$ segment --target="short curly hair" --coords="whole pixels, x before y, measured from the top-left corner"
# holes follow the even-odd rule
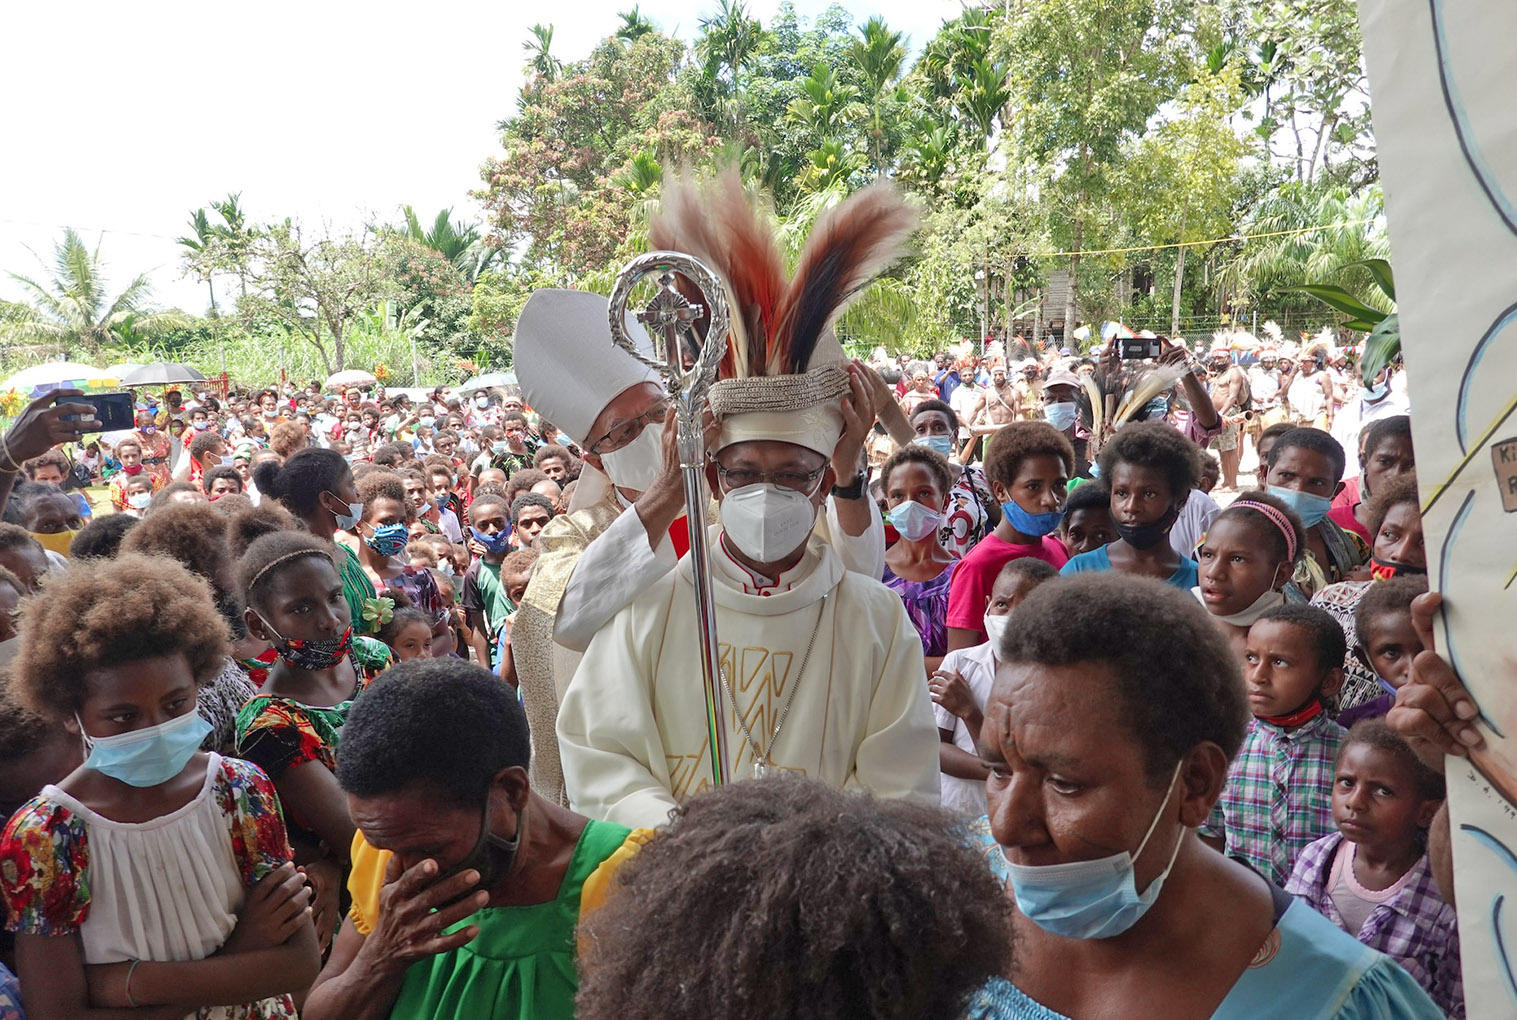
[[[155,514],[145,517],[127,535],[121,545],[121,551],[170,558],[211,583],[214,588],[230,579],[231,556],[226,541],[227,519],[207,503],[176,503],[164,507]]]
[[[1102,482],[1087,479],[1074,487],[1067,496],[1060,524],[1061,529],[1066,530],[1074,514],[1083,510],[1098,509],[1110,516],[1110,492]]]
[[[913,410],[910,416],[910,421],[914,424],[916,418],[924,412],[937,412],[945,415],[951,433],[956,436],[959,428],[959,422],[957,414],[947,402],[937,399],[929,399],[918,404]]]
[[[512,690],[483,668],[459,659],[437,658],[396,664],[377,677],[354,704],[345,722],[336,776],[343,791],[362,798],[383,796],[418,787],[454,806],[481,808],[494,776],[507,767],[527,768],[530,761],[530,737],[524,709]]]
[[[906,463],[922,464],[933,477],[942,493],[946,496],[953,487],[953,473],[946,458],[931,448],[913,443],[899,448],[887,458],[879,470],[878,475],[884,487],[888,488],[890,475],[898,467]]]
[[[308,435],[305,427],[298,422],[286,420],[278,422],[269,429],[269,448],[283,458],[291,455],[298,450],[303,442],[308,442]]]
[[[400,506],[404,521],[408,523],[414,516],[414,508],[406,497],[404,481],[400,474],[392,470],[378,469],[365,474],[357,486],[360,501],[364,508],[363,517],[367,517],[374,503],[382,499],[395,500]]]
[[[1298,427],[1282,433],[1269,452],[1268,468],[1273,468],[1286,449],[1301,448],[1320,454],[1328,459],[1334,473],[1334,482],[1342,480],[1346,467],[1346,454],[1341,444],[1326,431],[1309,427]]]
[[[1338,750],[1335,765],[1340,765],[1349,747],[1355,744],[1370,746],[1387,752],[1401,761],[1410,773],[1418,797],[1423,800],[1443,800],[1446,796],[1446,781],[1444,776],[1427,767],[1401,735],[1390,727],[1383,718],[1365,718],[1355,723],[1344,736]]]
[[[1372,622],[1378,617],[1393,613],[1402,614],[1410,620],[1412,603],[1415,599],[1429,590],[1427,575],[1401,575],[1371,584],[1364,590],[1354,611],[1355,632],[1359,642],[1367,646],[1366,636],[1370,630]]]
[[[46,586],[23,606],[20,631],[21,646],[12,666],[13,692],[20,705],[49,718],[66,719],[80,711],[86,697],[88,676],[101,667],[176,654],[184,655],[192,675],[202,687],[214,680],[231,651],[228,626],[215,607],[209,583],[174,561],[125,551],[112,560],[87,562],[50,575]]]
[[[70,545],[69,558],[76,560],[86,558],[111,558],[116,555],[126,534],[139,523],[139,518],[123,513],[114,513],[95,518],[76,534]]]
[[[1106,698],[1105,685],[1113,687],[1129,737],[1143,747],[1148,777],[1154,785],[1164,782],[1182,756],[1205,740],[1217,744],[1231,761],[1241,746],[1249,717],[1240,663],[1211,617],[1195,598],[1163,582],[1114,572],[1077,574],[1036,588],[1016,609],[996,657],[1001,662],[1060,667],[1086,664],[1106,667],[1104,681],[1100,670],[1081,671],[1081,682],[1090,685],[1089,697]]]
[[[962,820],[935,806],[840,791],[808,778],[778,777],[728,785],[695,797],[676,811],[671,823],[615,874],[613,895],[581,925],[582,963],[576,1015],[587,1020],[695,1020],[716,1015],[731,1020],[867,1017],[886,1020],[958,1016],[977,987],[1003,970],[1011,952],[1007,899],[963,835]],[[648,936],[651,919],[667,919],[653,939]]]
[[[1075,453],[1070,441],[1062,432],[1045,422],[1020,421],[1007,424],[992,435],[985,452],[984,468],[987,481],[1009,487],[1013,484],[1021,464],[1026,459],[1037,456],[1050,456],[1058,458],[1064,466],[1067,473],[1072,474],[1075,466]]]
[[[1410,505],[1420,513],[1421,509],[1416,475],[1401,475],[1385,482],[1370,498],[1365,509],[1366,525],[1373,542],[1391,509],[1400,505]]]
[[[1162,421],[1131,423],[1120,428],[1103,447],[1099,456],[1100,477],[1110,486],[1116,466],[1121,463],[1158,470],[1166,477],[1174,501],[1179,502],[1201,483],[1202,461],[1200,448],[1176,429]]]
[[[213,482],[219,479],[230,479],[235,482],[237,494],[244,491],[245,485],[240,474],[234,467],[227,465],[217,465],[205,471],[201,479],[201,489],[209,496]]]
[[[1269,609],[1254,624],[1270,621],[1300,628],[1308,635],[1316,660],[1316,667],[1324,673],[1343,667],[1348,650],[1345,632],[1334,616],[1319,606],[1307,604],[1289,603]]]
[[[333,547],[312,535],[297,531],[276,531],[262,536],[251,543],[238,562],[237,573],[240,592],[246,604],[254,609],[264,606],[262,598],[270,583],[288,564],[308,556],[321,557],[336,568],[336,560]]]
[[[264,535],[284,531],[299,531],[301,526],[295,517],[276,501],[264,500],[259,504],[233,513],[228,522],[226,533],[230,553],[234,559],[240,559],[254,541]],[[217,506],[226,500],[224,496]]]

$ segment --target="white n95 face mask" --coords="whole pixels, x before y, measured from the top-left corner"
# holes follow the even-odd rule
[[[600,455],[606,473],[617,486],[641,493],[651,486],[661,471],[663,462],[662,445],[663,423],[654,422],[646,425],[638,436],[626,446],[618,450]]]
[[[742,553],[759,563],[772,563],[784,558],[806,542],[815,523],[816,509],[808,495],[794,490],[760,482],[725,493],[719,506],[723,532]]]
[[[993,615],[986,613],[983,618],[983,626],[992,648],[993,655],[998,655],[1003,641],[1011,620],[1011,614]]]

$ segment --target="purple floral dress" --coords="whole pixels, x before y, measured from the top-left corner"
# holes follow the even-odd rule
[[[886,565],[882,579],[884,584],[899,594],[909,617],[921,637],[925,657],[941,657],[947,653],[947,624],[946,620],[950,578],[959,561],[955,560],[934,578],[923,582],[908,581],[896,575]]]

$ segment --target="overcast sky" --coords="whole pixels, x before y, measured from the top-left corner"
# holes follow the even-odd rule
[[[99,241],[110,281],[117,290],[136,273],[149,272],[159,302],[199,313],[206,309],[205,286],[180,276],[177,237],[188,232],[189,210],[236,191],[252,219],[295,218],[342,227],[360,224],[372,215],[391,220],[407,202],[427,221],[442,207],[475,218],[479,207],[469,199],[481,160],[499,150],[495,123],[512,112],[525,58],[521,45],[536,20],[555,24],[553,51],[562,61],[582,58],[614,28],[632,0],[569,0],[548,4],[509,1],[437,0],[419,4],[268,0],[255,4],[179,0],[5,3],[0,25],[7,51],[0,69],[0,297],[18,299],[22,292],[6,273],[36,276],[43,270],[28,247],[46,259],[65,225],[79,229],[91,247]],[[879,13],[917,49],[961,6],[955,0],[856,0],[845,4],[857,24]],[[662,29],[690,40],[715,1],[642,0],[641,11]],[[780,0],[750,0],[749,9],[767,24]],[[826,9],[826,0],[795,0],[803,19]]]

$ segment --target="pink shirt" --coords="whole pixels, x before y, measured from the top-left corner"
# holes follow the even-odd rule
[[[947,613],[947,627],[975,631],[980,642],[989,640],[983,630],[983,619],[989,594],[1000,571],[1011,560],[1024,557],[1039,558],[1059,570],[1069,559],[1062,543],[1049,535],[1031,544],[1015,544],[1004,541],[992,532],[980,541],[960,562],[951,579]]]

